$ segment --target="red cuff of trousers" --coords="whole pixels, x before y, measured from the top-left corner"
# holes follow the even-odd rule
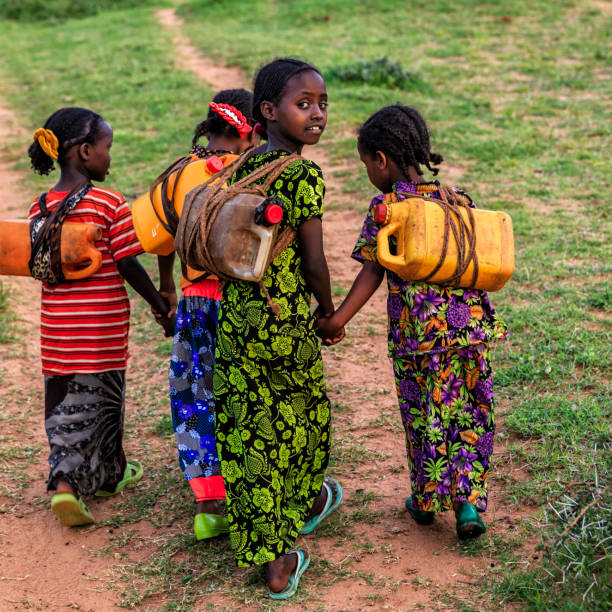
[[[200,477],[189,480],[190,485],[196,498],[196,502],[211,500],[224,500],[226,495],[223,477],[219,475],[218,476]]]

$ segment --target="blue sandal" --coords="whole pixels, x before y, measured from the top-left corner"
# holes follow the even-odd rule
[[[310,562],[310,556],[305,550],[291,550],[288,554],[295,553],[298,557],[297,565],[292,573],[286,586],[282,591],[278,592],[269,591],[269,597],[276,600],[281,600],[290,598],[296,593],[299,585],[300,579],[302,575],[308,567]]]
[[[323,486],[327,492],[327,498],[324,507],[320,513],[305,523],[301,529],[299,534],[309,534],[313,532],[319,524],[333,512],[340,504],[343,498],[343,491],[340,483],[333,478],[327,476],[324,481]],[[333,489],[336,491],[336,496],[334,497]]]

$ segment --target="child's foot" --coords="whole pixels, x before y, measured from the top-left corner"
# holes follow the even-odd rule
[[[405,503],[406,509],[412,517],[418,524],[423,525],[429,525],[433,523],[435,518],[435,512],[425,511],[420,510],[412,508],[412,497],[408,497]]]
[[[486,531],[486,527],[474,505],[465,502],[458,505],[455,510],[456,522],[456,528],[459,539],[477,538]]]
[[[309,534],[340,505],[343,497],[343,491],[339,482],[330,477],[326,477],[322,487],[321,492],[314,502],[309,516],[307,521],[300,530],[300,534]]]
[[[66,526],[77,526],[89,524],[95,522],[94,518],[81,498],[67,492],[61,492],[54,495],[51,501],[51,508],[53,512],[58,518],[60,524]]]
[[[198,540],[206,539],[218,536],[229,532],[229,525],[227,519],[222,514],[221,506],[217,500],[205,500],[207,501],[198,502],[196,506],[196,514],[194,518],[194,532]]]
[[[293,550],[272,562],[267,563],[264,567],[264,571],[269,589],[269,597],[276,600],[288,599],[294,595],[297,591],[299,584],[302,575],[308,567],[310,562],[310,556],[305,550]]]

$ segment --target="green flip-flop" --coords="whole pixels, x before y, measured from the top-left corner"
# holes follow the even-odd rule
[[[76,498],[72,493],[58,493],[53,496],[51,502],[51,507],[52,511],[57,517],[61,525],[66,526],[77,526],[90,524],[96,521],[81,498]]]
[[[327,498],[324,507],[320,513],[305,523],[300,530],[300,534],[309,534],[313,532],[319,524],[333,512],[340,504],[343,498],[343,491],[340,483],[333,478],[329,477],[326,477],[323,484],[323,488],[325,488],[327,492]]]
[[[115,490],[111,492],[103,490],[99,490],[95,492],[95,496],[100,497],[109,497],[117,494],[122,491],[125,487],[138,481],[142,478],[144,471],[142,466],[137,460],[128,460],[127,463],[122,480],[116,485]]]
[[[296,593],[299,585],[300,579],[302,575],[308,567],[310,562],[310,555],[304,550],[299,549],[290,551],[288,554],[295,553],[298,557],[297,566],[291,574],[287,585],[282,591],[278,592],[269,591],[269,597],[276,600],[281,600],[290,598]]]

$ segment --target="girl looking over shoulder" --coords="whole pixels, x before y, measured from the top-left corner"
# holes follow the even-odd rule
[[[382,109],[372,115],[359,130],[358,151],[371,183],[383,193],[373,199],[352,256],[364,264],[343,303],[330,318],[318,320],[319,333],[325,339],[331,339],[363,306],[379,286],[386,273],[388,286],[389,355],[392,359],[402,422],[405,429],[412,494],[406,501],[407,510],[418,524],[432,524],[436,513],[454,509],[459,538],[477,537],[486,530],[480,515],[487,507],[487,482],[494,437],[493,382],[488,343],[507,334],[506,326],[499,320],[484,291],[463,289],[405,280],[380,265],[377,260],[377,237],[379,228],[373,217],[374,207],[385,199],[384,194],[394,192],[401,201],[412,193],[440,198],[438,181],[424,181],[421,169],[422,164],[436,176],[442,157],[430,151],[429,134],[425,121],[413,107],[394,105]]]
[[[295,593],[301,576],[310,562],[307,551],[293,549],[298,534],[309,533],[339,505],[343,492],[338,482],[325,476],[329,456],[330,434],[330,404],[326,394],[320,350],[315,331],[315,321],[310,312],[311,294],[318,302],[318,312],[327,317],[333,312],[329,274],[322,241],[322,211],[325,188],[320,168],[310,160],[299,159],[290,164],[269,188],[267,194],[279,196],[284,212],[279,231],[290,225],[297,237],[271,263],[262,280],[281,313],[276,316],[258,283],[235,281],[225,283],[218,324],[214,384],[217,442],[226,489],[230,537],[237,563],[242,566],[263,565],[270,597],[283,600]],[[257,149],[231,180],[238,180],[263,166],[318,142],[327,122],[327,94],[324,81],[317,68],[295,59],[278,59],[262,67],[254,80],[253,116],[267,129],[268,142]]]
[[[83,108],[62,108],[51,115],[43,127],[36,131],[28,151],[34,171],[43,175],[50,174],[56,160],[60,168],[60,178],[51,190],[31,205],[29,219],[36,218],[44,207],[51,213],[60,207],[67,211],[67,221],[94,224],[102,229],[102,240],[95,245],[102,254],[102,265],[98,272],[82,280],[60,280],[58,284],[42,283],[41,316],[41,343],[42,369],[45,379],[45,427],[50,446],[48,490],[56,490],[50,505],[62,525],[74,526],[95,522],[83,499],[87,495],[110,496],[142,477],[144,471],[137,461],[126,461],[122,445],[129,320],[130,308],[124,278],[153,308],[167,315],[169,304],[157,291],[136,257],[142,250],[133,229],[130,210],[123,196],[118,192],[92,185],[91,181],[104,182],[111,162],[112,128],[99,114]],[[173,321],[165,318],[166,330],[171,330]]]

